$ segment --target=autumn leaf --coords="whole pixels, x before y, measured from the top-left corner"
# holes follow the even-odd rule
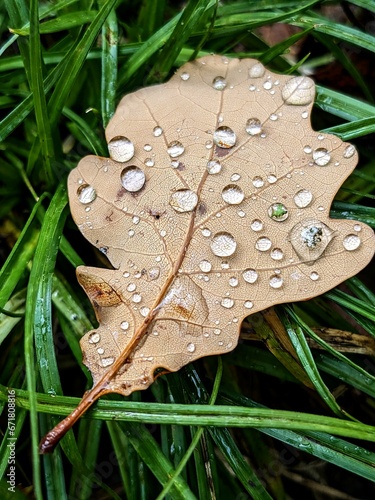
[[[355,147],[334,136],[313,131],[309,122],[315,91],[314,83],[310,78],[275,75],[253,59],[240,60],[209,56],[183,66],[168,83],[139,90],[123,98],[106,130],[110,158],[85,157],[69,176],[69,197],[73,217],[83,235],[107,256],[114,269],[79,267],[76,275],[94,306],[100,327],[82,337],[83,362],[91,371],[94,383],[76,410],[43,439],[41,451],[51,451],[57,441],[98,397],[111,392],[127,395],[150,386],[157,370],[174,371],[202,356],[226,353],[236,347],[242,320],[248,315],[279,303],[305,300],[323,293],[361,270],[370,260],[374,252],[374,235],[370,228],[360,222],[330,219],[329,212],[334,195],[358,162]]]

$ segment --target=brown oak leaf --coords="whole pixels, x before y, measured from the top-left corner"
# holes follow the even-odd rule
[[[315,93],[314,81],[304,76],[283,76],[272,73],[257,61],[208,56],[185,65],[165,84],[142,89],[123,98],[106,130],[110,158],[85,157],[69,176],[69,196],[72,215],[83,235],[107,256],[114,269],[78,267],[77,276],[95,308],[100,327],[82,337],[83,362],[91,370],[94,384],[75,411],[46,436],[40,449],[47,452],[85,410],[101,395],[111,392],[127,395],[136,390],[146,389],[153,381],[156,370],[173,371],[202,356],[226,353],[236,347],[242,320],[248,315],[276,304],[307,299],[323,293],[361,270],[370,260],[374,251],[374,232],[361,222],[329,219],[330,205],[341,184],[356,166],[357,158],[356,148],[334,136],[313,131],[309,122]]]

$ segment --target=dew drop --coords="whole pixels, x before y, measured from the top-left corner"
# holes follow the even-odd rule
[[[361,227],[360,224],[355,224],[353,227],[354,231],[358,231],[357,232],[361,231]]]
[[[263,87],[265,90],[269,90],[273,88],[272,87],[273,85],[271,80],[268,80],[263,83]]]
[[[150,310],[148,307],[142,307],[140,310],[140,314],[144,317],[145,317],[149,314]]]
[[[300,222],[293,227],[289,234],[289,239],[294,249],[301,259],[307,262],[311,261],[312,262],[318,259],[323,253],[334,236],[333,231],[321,221],[311,219]]]
[[[144,149],[146,152],[150,152],[152,150],[152,146],[150,144],[146,144],[144,145]]]
[[[235,287],[238,286],[238,279],[235,277],[231,277],[229,280],[229,284],[231,287]]]
[[[343,243],[344,248],[349,251],[353,251],[359,248],[361,241],[360,237],[354,234],[349,234],[344,238]]]
[[[258,272],[257,274],[256,270],[252,269],[248,268],[250,269],[245,269],[245,270],[242,275],[244,280],[249,283],[251,283],[251,284],[256,282],[258,278]]]
[[[98,348],[97,350],[98,354],[103,354],[104,353],[104,349],[102,348]]]
[[[190,74],[186,72],[183,72],[180,76],[183,81],[185,81],[189,80],[190,76]]]
[[[153,167],[155,163],[153,159],[151,158],[146,158],[144,162],[146,166],[151,167]]]
[[[106,367],[110,366],[114,363],[114,359],[113,357],[110,357],[106,358],[102,358],[100,362],[100,363],[102,367]]]
[[[244,197],[244,194],[242,190],[238,185],[234,184],[230,184],[226,186],[225,186],[222,192],[222,197],[225,202],[231,205],[234,205],[239,204],[243,201]]]
[[[127,191],[132,192],[136,192],[142,189],[145,183],[145,175],[143,171],[139,168],[135,166],[129,166],[122,170],[121,177],[121,184]]]
[[[248,309],[251,309],[253,307],[253,303],[250,301],[245,301],[244,303],[244,307]]]
[[[237,173],[233,173],[231,176],[230,180],[233,182],[236,182],[240,180],[241,179],[241,175]]]
[[[193,210],[197,205],[198,201],[198,197],[196,193],[190,190],[186,189],[182,189],[172,193],[169,203],[176,212],[189,212]]]
[[[309,206],[313,199],[313,196],[310,190],[302,189],[295,194],[294,198],[294,202],[297,207],[302,208]]]
[[[94,332],[89,335],[89,343],[93,343],[94,344],[98,343],[101,339],[100,334],[96,332]]]
[[[270,255],[272,259],[277,260],[282,260],[284,256],[283,251],[279,248],[275,248],[271,251]]]
[[[216,145],[222,148],[229,149],[227,148],[232,148],[236,143],[237,138],[235,132],[230,128],[226,126],[219,126],[215,131],[213,135],[213,140]]]
[[[206,149],[210,150],[211,148],[212,150],[213,145],[213,141],[209,140],[207,141],[206,141],[205,145]]]
[[[216,160],[212,160],[207,162],[207,170],[209,174],[216,174],[220,172],[222,167],[220,162]]]
[[[187,348],[188,352],[193,353],[196,349],[196,347],[194,343],[189,343],[187,346]]]
[[[153,131],[153,135],[156,137],[160,137],[162,135],[163,131],[163,129],[159,126],[155,126],[157,127],[154,127]]]
[[[233,307],[234,303],[233,299],[227,298],[223,298],[221,302],[221,305],[226,308],[229,309]]]
[[[309,114],[308,111],[304,111],[304,113],[303,111],[301,115],[304,119],[308,118]]]
[[[130,283],[127,287],[127,291],[132,292],[136,289],[136,285],[134,283]]]
[[[249,77],[252,78],[259,78],[265,75],[265,68],[260,62],[256,63],[249,69]]]
[[[268,214],[271,219],[276,221],[279,222],[285,221],[288,217],[289,213],[288,214],[288,209],[281,203],[275,203],[270,206],[268,210]]]
[[[167,151],[169,155],[171,158],[175,158],[179,156],[183,153],[185,149],[181,142],[177,141],[173,141],[167,145]]]
[[[276,275],[271,276],[270,281],[269,279],[269,284],[272,288],[277,289],[283,286],[283,279],[281,276],[274,274]]]
[[[312,148],[310,146],[306,145],[303,150],[306,154],[310,154],[312,152]]]
[[[257,219],[256,219],[252,221],[250,226],[252,230],[258,232],[256,231],[261,231],[263,228],[263,222],[261,220]]]
[[[127,321],[123,321],[122,323],[121,321],[120,328],[125,331],[128,330],[129,326],[129,323]]]
[[[289,79],[285,85],[282,90],[282,97],[287,104],[296,105],[305,105],[309,104],[313,101],[315,94],[315,87],[313,82],[311,79],[304,76],[300,76]]]
[[[324,166],[328,164],[330,162],[331,158],[330,154],[327,149],[323,148],[318,148],[313,151],[313,159],[315,164],[319,166]]]
[[[256,241],[255,248],[260,251],[264,252],[269,250],[271,247],[272,243],[270,239],[266,237],[261,237]]]
[[[210,237],[212,233],[211,232],[208,228],[203,228],[202,231],[201,230],[203,236],[206,237]]]
[[[259,119],[257,118],[251,118],[247,120],[246,125],[246,132],[250,135],[252,136],[257,135],[262,133],[262,125]]]
[[[212,267],[212,264],[207,260],[202,260],[199,264],[199,268],[204,272],[206,273],[211,271]]]
[[[233,255],[236,249],[237,244],[234,238],[230,233],[226,232],[220,232],[215,234],[212,240],[211,245],[211,249],[214,255],[221,257],[225,257]]]
[[[319,279],[319,274],[317,272],[313,271],[312,273],[311,271],[310,278],[313,281],[315,281]]]
[[[278,118],[279,117],[275,114],[271,114],[270,117],[269,117],[271,121],[276,121]]]
[[[122,136],[117,136],[110,140],[108,144],[108,150],[111,157],[114,161],[121,162],[125,162],[130,160],[134,155],[134,146],[133,142],[126,137]]]
[[[213,87],[217,90],[224,90],[227,84],[227,83],[224,77],[220,76],[218,76],[214,78],[212,83]]]
[[[81,184],[77,190],[77,193],[79,201],[83,204],[88,204],[92,202],[96,199],[97,194],[95,189],[91,186],[87,184]]]
[[[355,154],[356,150],[355,146],[351,144],[350,143],[345,149],[343,154],[344,158],[350,158]]]
[[[134,303],[138,303],[141,302],[142,298],[140,294],[133,294],[132,299],[132,300]]]
[[[264,186],[264,181],[262,177],[258,176],[257,176],[253,178],[252,182],[255,188],[260,188]]]

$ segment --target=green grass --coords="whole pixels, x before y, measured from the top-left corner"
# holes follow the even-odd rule
[[[67,175],[85,154],[108,155],[103,132],[121,96],[142,86],[167,80],[176,68],[192,58],[212,52],[229,56],[256,57],[274,71],[286,74],[315,71],[318,92],[314,110],[314,129],[330,132],[356,144],[360,157],[359,165],[340,190],[332,206],[331,217],[360,220],[375,228],[375,178],[374,149],[375,115],[373,74],[361,68],[375,67],[374,0],[348,2],[349,17],[327,17],[320,0],[241,1],[189,0],[183,8],[173,0],[58,0],[51,2],[5,0],[0,6],[0,197],[1,239],[0,256],[0,398],[2,443],[0,447],[0,491],[8,498],[9,438],[16,437],[16,498],[59,499],[117,498],[126,499],[245,499],[338,497],[343,491],[351,498],[372,498],[375,493],[375,358],[369,353],[341,352],[318,336],[315,327],[328,327],[375,337],[374,267],[323,296],[306,302],[276,307],[277,318],[283,325],[297,357],[292,359],[269,324],[257,313],[243,322],[243,338],[236,350],[220,359],[211,357],[197,361],[177,373],[159,378],[149,390],[124,398],[113,395],[99,401],[63,440],[53,455],[39,456],[39,438],[74,408],[85,389],[91,386],[90,374],[82,364],[79,338],[96,323],[92,308],[77,283],[74,272],[81,263],[102,267],[102,259],[84,240],[70,218],[65,184]],[[301,29],[270,47],[258,29],[276,22]],[[15,429],[7,428],[8,388],[15,388],[16,404]],[[335,58],[337,75],[322,83],[318,78]],[[287,53],[296,41],[308,48],[292,62]],[[263,343],[252,340],[247,333],[254,332]],[[309,346],[312,338],[319,344],[319,348]]]

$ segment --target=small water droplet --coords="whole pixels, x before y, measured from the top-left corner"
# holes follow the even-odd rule
[[[176,212],[189,212],[193,210],[197,205],[198,201],[198,197],[196,193],[190,190],[186,189],[182,189],[177,191],[176,191],[171,195],[169,203]]]
[[[134,291],[136,289],[136,285],[134,283],[130,283],[127,287],[127,290],[130,292]]]
[[[96,332],[94,332],[89,335],[89,343],[93,343],[94,344],[98,343],[101,339],[100,334]]]
[[[114,363],[114,359],[113,357],[110,357],[106,358],[102,358],[100,362],[100,363],[102,367],[106,367],[110,366]]]
[[[117,136],[110,140],[108,144],[108,148],[110,156],[114,161],[121,162],[125,162],[130,160],[134,155],[134,146],[133,142],[126,137],[122,136]]]
[[[280,203],[275,203],[270,206],[268,210],[268,214],[271,219],[276,221],[279,222],[285,221],[288,217],[289,214],[287,209],[284,204]]]
[[[271,80],[266,80],[263,84],[263,88],[266,90],[268,90],[272,89],[273,84]]]
[[[139,223],[140,219],[138,216],[133,216],[132,218],[132,222],[136,225]]]
[[[313,262],[321,256],[334,236],[333,235],[333,231],[326,225],[320,221],[312,219],[308,219],[297,224],[293,227],[289,234],[289,239],[294,249],[301,259],[308,262],[311,261]]]
[[[180,76],[183,81],[185,81],[189,80],[190,76],[190,74],[186,72],[183,72]]]
[[[144,162],[146,166],[151,167],[153,167],[155,163],[153,159],[151,158],[146,158]]]
[[[354,155],[356,151],[356,147],[354,145],[350,144],[345,148],[345,149],[343,154],[344,158],[350,158]]]
[[[238,185],[234,184],[228,184],[230,185],[225,186],[222,192],[222,197],[225,202],[232,205],[239,204],[242,202],[244,198],[244,194],[242,190]]]
[[[155,126],[157,127],[154,127],[153,131],[153,135],[156,137],[160,137],[162,135],[163,131],[163,129],[159,126]]]
[[[144,145],[144,149],[146,152],[150,152],[152,150],[152,146],[150,144],[146,144]]]
[[[225,257],[233,255],[236,249],[237,244],[234,238],[230,233],[224,232],[220,232],[215,234],[212,240],[211,245],[211,249],[214,255],[221,257]]]
[[[256,86],[254,85],[250,85],[249,88],[249,90],[253,92],[254,91],[256,90]]]
[[[283,251],[279,248],[274,248],[271,252],[270,256],[271,256],[272,259],[277,260],[282,260],[284,256]]]
[[[220,172],[222,167],[220,162],[216,160],[212,160],[207,162],[207,170],[209,174],[216,174]]]
[[[140,310],[140,314],[144,317],[145,317],[149,314],[150,310],[148,307],[142,307]]]
[[[226,88],[227,83],[224,77],[220,76],[218,76],[214,78],[212,83],[213,87],[217,90],[224,90],[225,86]]]
[[[211,148],[212,150],[213,145],[213,141],[209,140],[207,140],[205,144],[206,149],[210,150]]]
[[[143,171],[139,168],[135,166],[129,166],[122,170],[121,177],[121,184],[127,191],[132,192],[136,192],[142,189],[145,183],[145,175]]]
[[[208,228],[203,228],[202,231],[201,230],[203,236],[206,237],[210,237],[212,233],[211,232]]]
[[[196,349],[196,347],[194,343],[189,343],[187,346],[187,348],[188,352],[193,353]]]
[[[253,303],[250,301],[245,301],[244,303],[244,307],[248,309],[251,309],[253,307]]]
[[[247,214],[243,211],[241,209],[238,213],[238,216],[242,218],[244,218],[246,215]]]
[[[361,227],[360,224],[355,224],[353,227],[354,231],[358,231],[357,232],[361,231]]]
[[[222,148],[229,149],[227,148],[232,148],[236,143],[237,138],[235,132],[230,128],[226,126],[219,126],[215,131],[213,135],[213,140],[216,145]]]
[[[252,269],[248,268],[250,269],[245,269],[245,270],[242,275],[244,280],[249,283],[251,283],[251,284],[256,282],[258,278],[258,272],[257,274],[256,270]]]
[[[206,273],[211,271],[212,267],[212,264],[207,260],[202,260],[199,264],[200,269],[204,272]]]
[[[252,78],[259,78],[265,75],[265,68],[260,62],[256,63],[249,69],[249,77]]]
[[[219,328],[215,328],[213,331],[213,332],[215,335],[219,335],[221,334],[221,330]]]
[[[276,275],[271,276],[270,281],[269,279],[269,284],[272,288],[277,289],[283,286],[283,279],[281,276],[274,274]]]
[[[260,251],[264,252],[269,250],[271,248],[272,244],[271,240],[269,238],[265,237],[261,237],[256,241],[255,248]]]
[[[133,294],[132,299],[132,300],[134,303],[138,303],[141,302],[142,298],[141,295],[136,293],[137,294]]]
[[[275,183],[276,181],[277,183],[277,177],[274,175],[272,174],[267,176],[267,181],[271,184]]]
[[[261,231],[263,228],[263,222],[261,220],[257,219],[256,219],[251,222],[250,226],[253,231]]]
[[[330,154],[327,149],[323,148],[318,148],[316,149],[315,149],[312,156],[313,156],[314,163],[319,166],[324,166],[328,164],[330,162],[331,158]]]
[[[125,331],[128,330],[129,326],[129,323],[127,321],[123,321],[122,323],[121,321],[120,328]]]
[[[270,117],[269,117],[271,121],[276,121],[278,118],[279,117],[275,114],[271,114]]]
[[[104,353],[104,349],[102,348],[98,348],[97,350],[98,354],[102,355]]]
[[[252,182],[255,188],[260,188],[264,186],[264,181],[262,177],[258,176],[257,176],[253,178]]]
[[[297,207],[302,208],[309,206],[312,201],[313,197],[313,196],[310,190],[302,189],[295,194],[294,198],[294,202]]]
[[[252,136],[257,135],[262,133],[262,126],[261,121],[257,118],[249,118],[246,123],[246,132],[250,135]]]
[[[349,234],[344,238],[343,243],[344,248],[349,251],[353,251],[359,248],[361,241],[360,237],[354,234]]]
[[[133,237],[135,235],[135,231],[133,229],[129,229],[128,231],[128,235],[131,237]]]
[[[316,272],[314,271],[310,273],[310,279],[314,281],[318,280],[319,278],[319,274]]]
[[[303,150],[306,154],[310,154],[312,152],[312,148],[310,146],[306,145]]]
[[[181,142],[177,141],[173,141],[167,145],[167,151],[170,157],[175,158],[183,154],[183,153],[185,149]]]
[[[239,181],[241,179],[241,175],[237,173],[233,173],[231,176],[230,180],[234,182]]]
[[[287,104],[296,105],[305,105],[309,104],[313,101],[315,94],[315,87],[313,82],[311,79],[304,76],[299,76],[290,79],[286,83],[282,90],[282,96],[284,100]]]
[[[234,304],[234,300],[226,297],[222,299],[221,304],[222,306],[228,309],[232,308]]]
[[[308,111],[303,111],[301,115],[303,119],[309,118],[308,117],[309,115]]]
[[[235,277],[231,277],[229,280],[229,284],[231,287],[235,287],[238,286],[238,279]]]
[[[93,202],[96,198],[97,194],[95,189],[91,186],[87,184],[81,184],[77,190],[77,193],[79,201],[83,204],[87,204]]]

